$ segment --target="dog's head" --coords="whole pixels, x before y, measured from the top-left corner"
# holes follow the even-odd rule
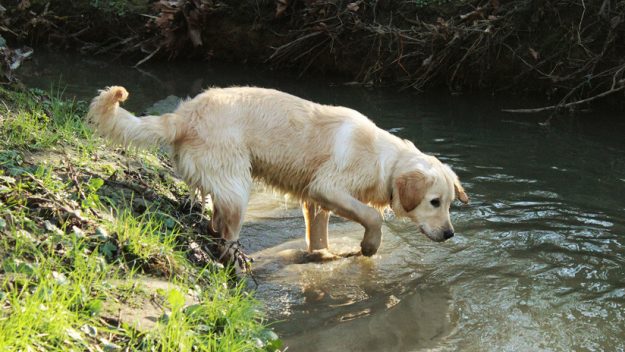
[[[457,199],[466,204],[469,200],[457,176],[448,166],[443,164],[434,157],[428,157],[424,160],[420,160],[408,167],[404,167],[397,174],[393,183],[393,198],[391,206],[397,216],[410,218],[427,237],[434,241],[441,242],[453,237],[454,229],[451,223],[449,211],[452,200]]]

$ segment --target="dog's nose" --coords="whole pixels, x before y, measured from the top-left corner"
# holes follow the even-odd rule
[[[446,230],[443,232],[443,236],[445,240],[446,240],[454,236],[454,231],[452,230]]]

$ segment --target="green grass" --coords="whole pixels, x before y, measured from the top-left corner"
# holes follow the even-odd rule
[[[64,100],[60,91],[50,94],[40,91],[11,91],[0,87],[0,351],[132,350],[137,351],[275,351],[281,349],[281,341],[265,325],[261,306],[231,273],[210,260],[190,262],[189,242],[197,236],[198,226],[177,201],[186,191],[186,186],[176,179],[156,152],[126,152],[110,147],[94,135],[83,121],[86,103]],[[158,320],[150,326],[136,325],[132,315],[141,313],[149,305],[156,307]],[[150,287],[151,280],[168,283],[167,289]]]
[[[3,279],[0,285],[0,291],[5,298],[0,321],[0,351],[15,350],[41,349],[49,351],[66,350],[70,347],[83,348],[90,343],[81,331],[89,327],[105,328],[95,319],[103,303],[103,289],[106,278],[112,274],[107,272],[108,268],[95,253],[85,254],[83,245],[74,241],[71,248],[61,257],[57,257],[58,252],[51,250],[41,251],[36,248],[33,241],[22,236],[14,236],[14,243],[3,243],[4,249],[11,249],[13,253],[5,257],[2,263]]]
[[[197,350],[208,351],[246,351],[264,348],[271,350],[279,348],[279,341],[267,331],[259,328],[254,319],[258,313],[258,304],[239,286],[233,289],[228,286],[226,272],[211,274],[209,287],[213,289],[200,292],[201,303],[191,305],[185,305],[185,298],[183,290],[173,289],[164,293],[165,303],[169,311],[163,323],[158,325],[156,329],[146,336],[145,343],[150,346],[156,346],[159,350],[170,351],[189,350],[190,346],[196,346]]]
[[[6,115],[0,128],[0,133],[6,138],[5,142],[7,146],[12,146],[18,148],[24,148],[53,149],[60,142],[73,146],[93,150],[95,139],[91,132],[82,120],[82,113],[86,107],[86,103],[78,103],[74,101],[66,101],[61,98],[63,91],[56,91],[50,94],[46,94],[38,90],[14,92],[3,90],[0,94],[12,100],[11,106],[4,104],[2,115]]]
[[[114,256],[110,252],[111,247],[114,251],[120,250],[124,261],[131,267],[136,267],[140,268],[147,267],[153,272],[157,270],[161,273],[165,274],[180,273],[185,271],[185,264],[184,253],[178,249],[178,238],[180,234],[180,229],[178,225],[173,225],[163,219],[164,215],[147,209],[142,215],[135,216],[129,208],[125,207],[120,210],[116,210],[107,225],[108,231],[116,236],[114,243],[109,241],[101,248],[101,252],[110,259]]]

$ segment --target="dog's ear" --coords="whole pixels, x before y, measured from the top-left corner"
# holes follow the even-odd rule
[[[396,186],[398,193],[400,202],[403,208],[406,212],[410,212],[420,204],[424,197],[429,183],[426,175],[418,171],[413,171],[400,175],[396,180]]]
[[[467,204],[469,203],[469,198],[466,193],[460,182],[458,178],[455,178],[454,182],[454,186],[455,194],[456,198],[462,202],[462,203]]]
[[[463,204],[468,204],[469,200],[469,198],[460,182],[459,178],[458,177],[448,165],[444,164],[443,163],[444,169],[447,173],[448,176],[452,178],[453,182],[455,197],[456,199],[460,200]]]

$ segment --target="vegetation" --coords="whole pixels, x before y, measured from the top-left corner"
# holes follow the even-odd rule
[[[353,83],[374,86],[392,84],[421,91],[444,87],[453,93],[480,89],[494,93],[503,91],[539,93],[553,100],[553,105],[538,110],[566,110],[586,106],[588,102],[608,96],[621,104],[625,83],[625,16],[625,1],[549,0],[452,0],[322,0],[312,1],[278,0],[247,1],[231,0],[122,1],[118,0],[79,2],[29,0],[20,2],[23,6],[4,14],[5,27],[14,29],[0,33],[10,42],[52,42],[93,54],[135,55],[138,65],[150,59],[184,57],[258,63],[275,68],[287,67],[304,73],[315,71],[340,73]]]
[[[141,153],[108,148],[82,123],[86,103],[64,100],[59,92],[50,95],[40,91],[13,91],[0,89],[0,351],[62,351],[71,350],[105,351],[128,350],[151,351],[276,351],[282,343],[263,323],[263,315],[259,305],[230,272],[212,260],[205,239],[208,227],[204,216],[192,213],[178,201],[187,190],[183,184],[172,176],[167,165],[156,151]]]

